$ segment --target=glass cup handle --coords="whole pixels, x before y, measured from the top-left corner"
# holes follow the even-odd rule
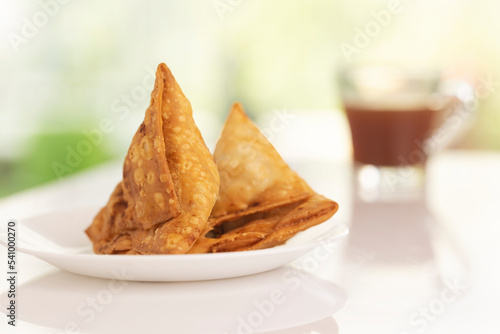
[[[428,140],[432,145],[435,151],[440,151],[446,147],[455,140],[463,135],[472,125],[476,113],[477,101],[475,95],[473,86],[467,82],[454,80],[447,80],[442,83],[439,95],[448,97],[451,111],[447,114],[444,122],[433,134]]]

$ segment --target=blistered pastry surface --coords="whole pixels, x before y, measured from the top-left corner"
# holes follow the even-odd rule
[[[106,207],[102,209],[86,232],[94,243],[94,250],[99,253],[157,254],[184,253],[188,251],[204,230],[218,193],[219,179],[216,165],[193,120],[191,106],[166,65],[161,63],[158,68],[150,106],[146,112],[145,119],[134,137],[124,164],[123,181],[112,195]]]
[[[105,207],[101,209],[86,232],[92,241],[95,253],[110,254],[173,254],[242,251],[267,248],[282,244],[297,233],[328,219],[338,210],[338,204],[314,192],[284,161],[271,144],[245,114],[240,104],[234,104],[212,158],[193,119],[191,106],[166,65],[161,63],[158,68],[150,105],[144,119],[133,139],[124,162],[123,181],[117,185]]]
[[[149,107],[146,111],[145,119],[140,126],[133,139],[124,162],[123,173],[124,200],[129,204],[126,213],[126,221],[129,225],[128,228],[140,228],[147,229],[176,217],[180,214],[180,206],[167,162],[162,113],[163,99],[163,93],[165,89],[165,80],[156,80]]]
[[[309,188],[305,183],[284,161],[272,145],[246,115],[240,104],[235,104],[227,120],[215,150],[214,157],[219,171],[221,184],[218,198],[212,213],[213,218],[245,210],[256,211],[251,207],[269,208],[287,204],[307,197]]]

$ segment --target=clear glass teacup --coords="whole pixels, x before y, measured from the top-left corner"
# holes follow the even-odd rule
[[[425,180],[425,165],[429,156],[446,146],[469,121],[474,110],[474,95],[472,86],[465,82],[459,81],[445,80],[438,71],[385,66],[360,65],[343,68],[338,77],[341,96],[351,132],[357,189],[367,200],[374,200],[383,197],[396,198],[404,192],[421,191]]]

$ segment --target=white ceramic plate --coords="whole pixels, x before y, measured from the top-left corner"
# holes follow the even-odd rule
[[[253,251],[206,254],[161,255],[140,256],[134,255],[96,255],[92,251],[90,242],[84,233],[85,228],[89,225],[98,210],[94,208],[83,208],[78,210],[58,212],[23,220],[17,223],[17,251],[33,255],[61,269],[75,273],[95,277],[136,281],[190,281],[229,278],[264,272],[284,265],[313,249],[323,243],[334,242],[348,233],[348,228],[332,219],[298,234],[284,245],[273,248]],[[5,234],[0,234],[0,243],[5,246],[7,238]]]

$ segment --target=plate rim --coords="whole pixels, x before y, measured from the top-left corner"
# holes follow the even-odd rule
[[[292,245],[283,244],[268,248],[245,251],[211,253],[191,254],[148,254],[140,255],[140,258],[149,261],[157,260],[161,258],[168,258],[174,261],[179,261],[188,259],[193,260],[197,258],[211,259],[222,258],[244,258],[259,255],[286,253],[294,251],[300,251],[305,249],[312,248],[320,244],[333,242],[344,237],[349,234],[349,227],[343,222],[339,222],[324,232],[328,232],[337,228],[339,232],[332,235],[328,235],[311,240],[300,244]],[[26,247],[17,246],[16,250],[22,253],[36,256],[36,254],[59,257],[76,256],[82,258],[87,258],[101,259],[98,261],[107,261],[102,259],[118,258],[123,259],[137,259],[138,255],[116,254],[110,254],[80,253],[49,251]],[[51,216],[55,214],[68,214],[80,211],[95,210],[96,215],[100,207],[96,206],[83,206],[73,209],[56,210],[38,215],[29,216],[21,219],[17,219],[18,224],[27,228],[25,221],[29,221]],[[0,244],[7,248],[6,242],[0,236]],[[313,227],[320,226],[332,220],[333,217]],[[89,248],[92,249],[91,241],[89,239]],[[63,249],[72,249],[67,247]],[[298,232],[306,232],[307,230]],[[0,234],[3,238],[4,235]]]
[[[131,281],[172,282],[183,282],[233,278],[261,273],[281,267],[311,251],[322,244],[332,243],[346,236],[349,232],[348,225],[343,221],[334,221],[330,219],[314,227],[330,222],[332,225],[323,230],[319,230],[320,234],[315,234],[295,244],[284,244],[269,248],[246,251],[194,254],[151,254],[147,256],[107,254],[95,254],[92,249],[92,243],[88,239],[88,246],[62,246],[56,243],[57,248],[48,250],[35,243],[26,242],[25,246],[17,245],[16,251],[33,256],[59,269],[81,275],[109,279],[116,279],[115,275],[112,278],[104,268],[108,268],[112,271],[118,266],[132,266],[140,269],[143,265],[150,266],[150,265],[191,267],[195,264],[202,262],[220,269],[227,263],[231,266],[240,267],[235,263],[244,262],[247,258],[252,263],[263,263],[259,265],[252,264],[249,269],[244,269],[229,270],[229,274],[203,274],[194,272],[190,270],[182,270],[181,276],[175,275],[156,274],[143,276],[123,277],[118,279]],[[18,220],[18,226],[31,230],[42,238],[46,238],[43,234],[43,221],[41,230],[35,231],[27,224],[41,220],[50,220],[53,215],[61,215],[70,214],[95,212],[96,208],[87,206],[71,210],[58,210],[43,214],[24,218]],[[76,269],[72,263],[79,263],[84,267],[91,262],[97,264],[95,270],[88,270]],[[0,244],[7,248],[7,235],[0,232]],[[261,261],[268,256],[269,261]],[[84,234],[83,229],[79,232]],[[298,232],[303,233],[308,230]]]

